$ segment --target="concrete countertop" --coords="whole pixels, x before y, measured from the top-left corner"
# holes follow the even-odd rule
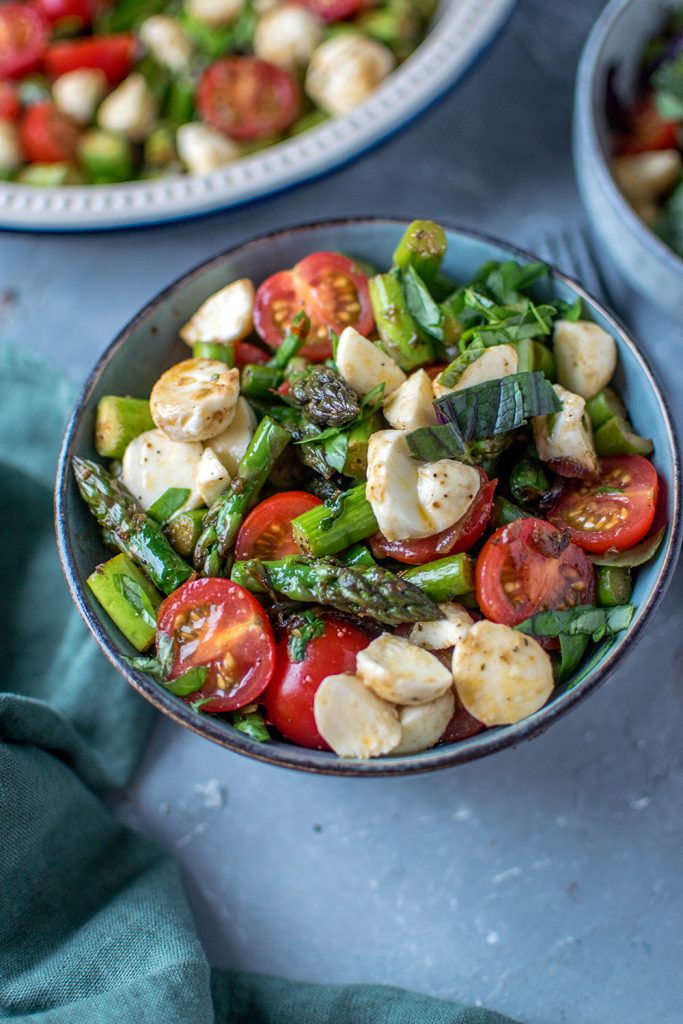
[[[384,982],[491,1006],[531,1024],[679,1023],[683,1020],[681,851],[683,847],[683,639],[679,626],[683,581],[680,571],[663,605],[640,644],[605,687],[539,739],[485,761],[436,775],[404,780],[345,780],[302,776],[246,761],[159,718],[138,778],[115,802],[121,816],[180,857],[201,936],[213,962],[311,980]],[[303,220],[371,213],[440,217],[479,227],[521,244],[581,215],[569,156],[573,72],[582,41],[602,6],[600,0],[522,0],[504,36],[459,90],[402,135],[339,173],[265,203],[208,219],[142,231],[67,237],[0,235],[0,334],[49,357],[79,383],[119,327],[164,285],[198,261],[254,233]],[[655,362],[664,369],[678,419],[683,419],[683,367],[670,353],[676,334],[636,303],[622,312],[652,348]]]

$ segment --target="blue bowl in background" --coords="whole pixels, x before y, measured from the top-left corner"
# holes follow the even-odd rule
[[[585,45],[578,70],[575,95],[573,145],[575,169],[600,269],[612,295],[620,304],[628,299],[624,284],[664,310],[679,323],[683,325],[683,261],[635,213],[616,185],[610,169],[610,134],[606,118],[605,101],[608,77],[614,69],[614,86],[619,97],[627,101],[633,98],[644,45],[661,29],[668,14],[681,6],[680,0],[611,0],[594,26]]]
[[[107,393],[147,397],[159,374],[188,353],[178,336],[179,328],[207,296],[234,278],[248,276],[257,282],[317,250],[341,251],[381,268],[386,267],[408,220],[356,219],[305,225],[262,236],[218,255],[187,273],[153,300],[118,335],[95,366],[77,402],[64,437],[56,479],[55,516],[60,557],[74,603],[106,656],[134,688],[169,717],[220,745],[259,760],[304,771],[338,775],[369,776],[417,773],[447,767],[488,755],[536,735],[589,694],[612,673],[641,632],[669,583],[680,544],[681,506],[680,468],[674,430],[666,403],[650,368],[620,322],[577,284],[556,270],[539,288],[539,298],[583,299],[586,313],[616,338],[620,358],[616,383],[626,400],[636,431],[654,438],[654,462],[663,482],[662,511],[668,522],[666,538],[655,559],[638,571],[633,597],[637,610],[631,629],[621,635],[602,661],[574,688],[556,694],[548,705],[518,724],[488,730],[462,742],[417,753],[367,761],[343,760],[327,752],[309,750],[278,741],[265,744],[254,742],[218,717],[198,714],[149,678],[131,669],[122,658],[136,653],[96,603],[85,582],[95,565],[112,556],[102,545],[99,528],[78,493],[70,467],[72,455],[97,458],[93,444],[95,412],[99,398]],[[447,229],[449,247],[443,269],[453,280],[468,280],[484,261],[510,259],[528,262],[536,257],[484,235],[455,227]]]

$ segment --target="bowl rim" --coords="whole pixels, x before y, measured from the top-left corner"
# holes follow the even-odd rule
[[[617,185],[612,173],[598,134],[594,110],[597,104],[598,72],[600,60],[604,46],[615,24],[629,7],[641,4],[644,0],[611,0],[593,26],[583,47],[577,71],[575,90],[575,104],[577,128],[574,143],[577,154],[582,145],[587,145],[594,159],[593,169],[608,200],[619,217],[625,219],[628,227],[660,262],[668,263],[675,271],[683,275],[683,258],[664,242],[635,212]],[[579,187],[583,192],[583,187],[579,179]]]
[[[340,218],[302,223],[261,233],[217,253],[180,275],[147,303],[118,333],[100,356],[77,397],[64,434],[58,460],[55,485],[54,518],[59,556],[70,594],[84,622],[109,661],[136,691],[171,719],[223,747],[264,763],[314,774],[351,777],[377,777],[421,774],[474,761],[539,735],[604,682],[642,634],[643,627],[661,601],[671,581],[681,545],[681,471],[677,433],[670,408],[656,376],[622,322],[580,284],[547,261],[551,277],[573,289],[583,300],[591,303],[634,356],[660,405],[673,468],[673,479],[668,482],[673,508],[664,558],[652,590],[639,608],[639,617],[618,646],[611,650],[587,677],[560,700],[546,705],[531,717],[513,725],[479,733],[474,749],[463,743],[434,748],[414,755],[402,755],[400,760],[370,759],[366,761],[337,759],[325,752],[284,744],[278,748],[254,741],[208,716],[200,716],[151,679],[129,667],[85,599],[85,589],[80,580],[65,512],[71,463],[77,428],[104,369],[130,336],[133,330],[180,288],[226,258],[263,244],[313,230],[343,229],[349,225],[375,227],[382,224],[405,228],[412,218],[381,216]],[[537,257],[527,250],[480,231],[439,218],[447,232],[500,247],[514,258],[533,262]]]

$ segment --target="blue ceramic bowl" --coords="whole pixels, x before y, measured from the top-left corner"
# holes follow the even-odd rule
[[[616,337],[620,356],[617,384],[630,408],[636,430],[655,439],[655,463],[665,485],[663,502],[668,523],[667,537],[656,558],[638,572],[634,593],[637,612],[629,632],[621,636],[603,661],[575,688],[556,695],[548,705],[529,718],[513,726],[492,729],[460,743],[420,753],[361,762],[339,759],[330,753],[308,750],[277,741],[266,744],[255,743],[219,718],[194,713],[184,702],[127,665],[121,656],[135,653],[94,601],[85,581],[95,565],[111,556],[102,545],[99,529],[79,495],[69,467],[73,454],[96,459],[93,439],[96,404],[103,394],[147,395],[161,372],[188,352],[178,338],[178,329],[205,298],[232,279],[247,276],[257,281],[317,250],[340,250],[379,267],[386,266],[407,222],[397,220],[361,219],[306,225],[266,235],[229,250],[200,265],[165,290],[135,317],[110,345],[94,369],[77,402],[63,441],[57,476],[55,513],[59,552],[72,597],[91,632],[110,661],[137,691],[175,721],[230,749],[267,762],[306,771],[341,775],[370,776],[424,772],[465,762],[493,753],[537,734],[589,694],[612,673],[643,628],[663,594],[672,573],[680,541],[680,471],[673,428],[667,407],[653,374],[620,323],[577,284],[555,270],[544,285],[541,298],[555,296],[569,301],[580,295],[590,316]],[[484,261],[514,258],[526,262],[535,257],[488,237],[457,228],[448,229],[449,246],[444,269],[455,280],[468,279]]]
[[[680,0],[612,0],[594,26],[584,48],[577,75],[574,115],[574,161],[579,185],[600,266],[611,293],[621,303],[629,297],[624,284],[664,310],[679,323],[683,324],[683,260],[659,239],[634,212],[614,182],[609,165],[610,141],[605,111],[606,84],[610,70],[615,69],[614,85],[619,96],[627,101],[633,97],[643,49],[648,40],[660,30],[669,11],[680,8]]]

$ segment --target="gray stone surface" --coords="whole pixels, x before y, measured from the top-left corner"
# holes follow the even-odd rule
[[[683,1020],[682,963],[683,637],[679,628],[683,581],[680,572],[665,602],[639,646],[605,688],[543,736],[517,749],[457,770],[417,779],[360,781],[303,777],[243,760],[159,719],[138,779],[115,803],[123,818],[163,843],[182,860],[198,926],[212,961],[313,980],[375,980],[489,1005],[533,1024],[679,1023]],[[50,357],[79,382],[120,325],[168,281],[211,253],[267,228],[321,217],[363,213],[428,215],[477,226],[522,243],[554,225],[576,221],[580,214],[572,173],[569,141],[573,71],[581,43],[601,5],[600,0],[522,0],[508,31],[463,87],[408,131],[354,165],[324,180],[257,206],[204,220],[140,232],[70,237],[3,235],[0,239],[0,334]],[[623,311],[652,346],[681,419],[682,360],[673,350],[679,336],[636,303]]]

